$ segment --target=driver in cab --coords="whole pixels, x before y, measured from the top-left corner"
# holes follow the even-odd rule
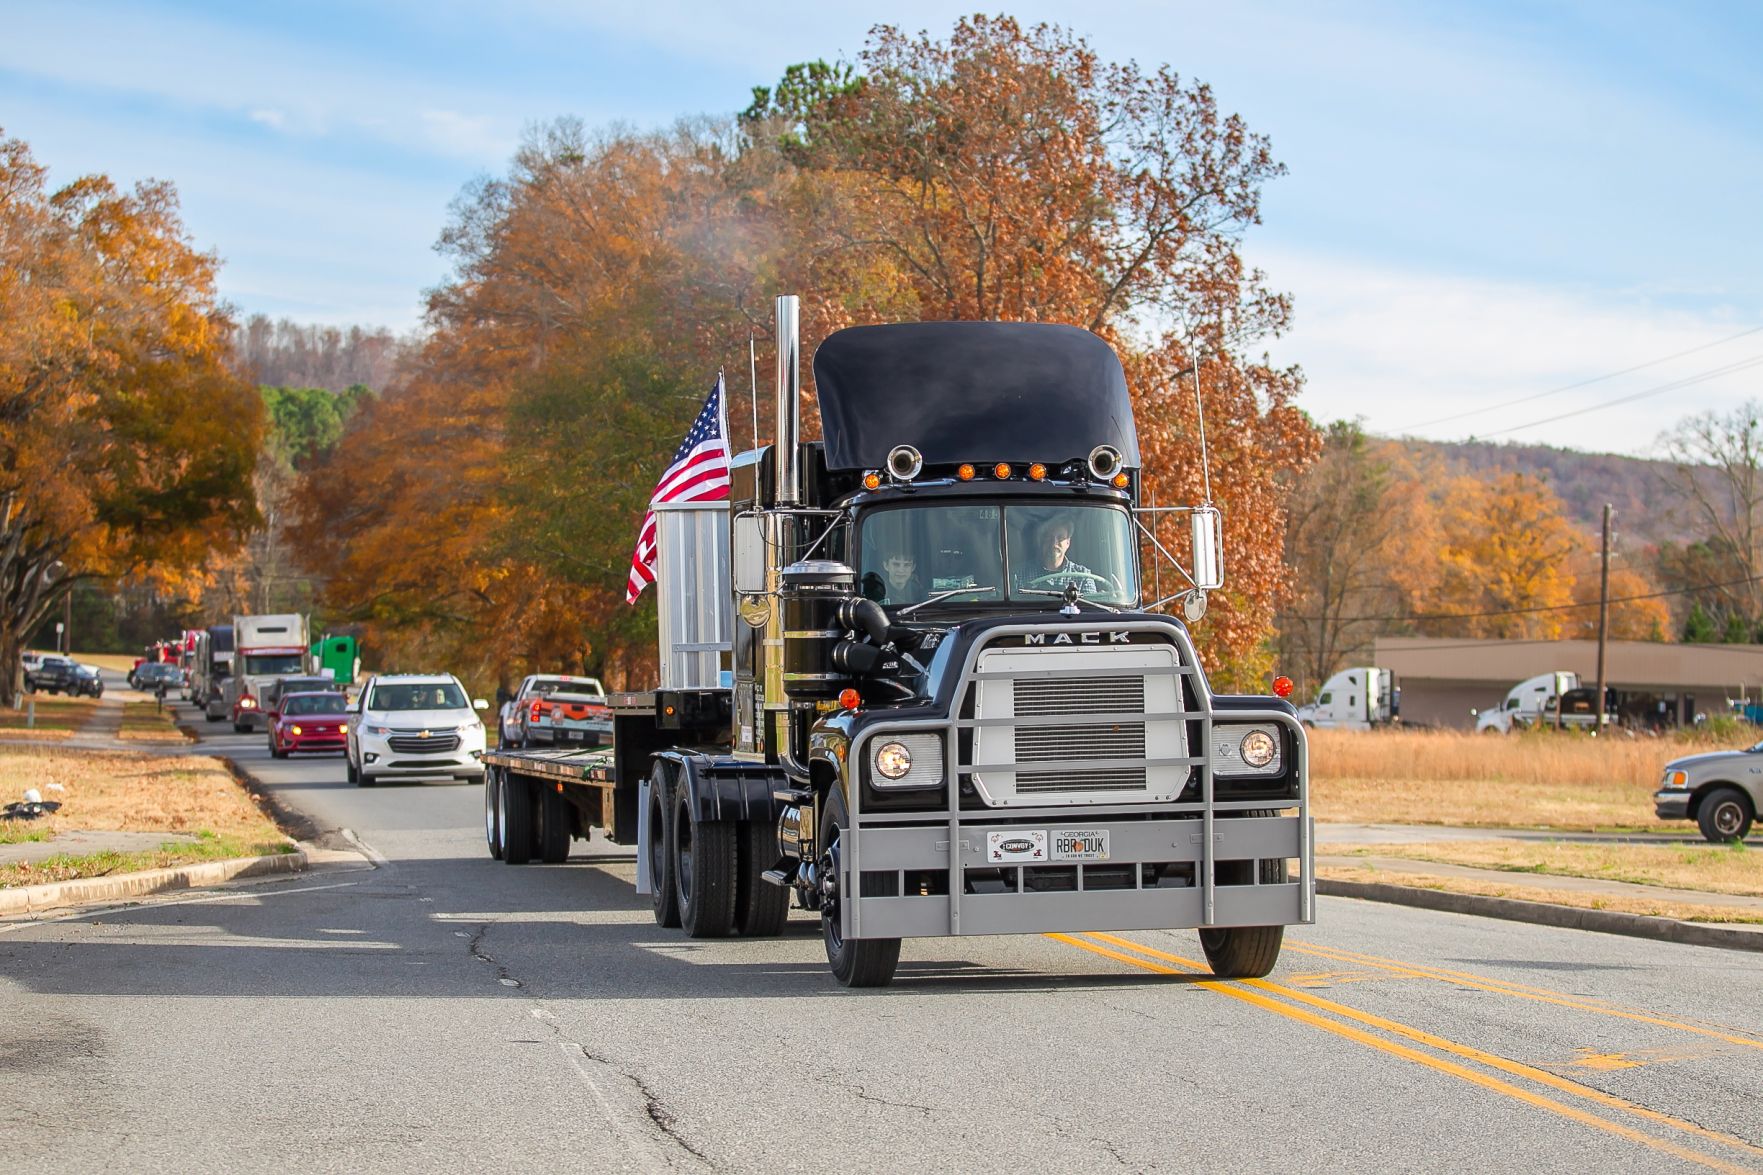
[[[1038,558],[1024,577],[1022,586],[1062,589],[1069,583],[1075,582],[1081,591],[1107,582],[1106,578],[1068,557],[1073,530],[1067,521],[1055,518],[1042,525],[1038,531],[1033,546]]]

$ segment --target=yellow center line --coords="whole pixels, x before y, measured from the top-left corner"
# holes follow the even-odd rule
[[[1740,1046],[1763,1050],[1763,1041],[1718,1028],[1712,1028],[1543,989],[1441,968],[1366,955],[1337,948],[1289,943],[1285,949],[1334,961],[1377,967],[1394,973],[1464,986],[1490,992],[1682,1031]]]
[[[1247,980],[1242,982],[1444,1051],[1617,1110],[1627,1112],[1661,1125],[1763,1157],[1763,1149],[1742,1139],[1667,1115],[1542,1069],[1493,1054],[1317,996],[1263,980]],[[1109,934],[1097,933],[1090,936],[1198,970],[1205,969],[1203,964]]]
[[[1227,981],[1195,979],[1195,985],[1434,1070],[1592,1128],[1708,1168],[1737,1175],[1748,1170],[1522,1088],[1511,1083],[1328,1018],[1246,987],[1263,981]],[[1146,970],[1177,976],[1205,970],[1197,963],[1158,952],[1126,940],[1100,934],[1094,936],[1181,963],[1184,971],[1064,934],[1049,933],[1045,937]],[[1302,996],[1306,993],[1290,992],[1291,996]],[[1266,985],[1276,991],[1278,985]]]

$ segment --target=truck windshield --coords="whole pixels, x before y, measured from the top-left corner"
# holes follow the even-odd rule
[[[951,603],[1009,600],[1044,604],[1073,584],[1084,599],[1112,605],[1129,605],[1138,602],[1138,571],[1131,519],[1124,509],[1108,505],[1044,502],[964,505],[915,505],[880,509],[862,518],[859,539],[859,591],[889,607],[917,603],[936,593],[970,587],[976,591],[951,598]]]
[[[304,670],[302,654],[297,653],[283,654],[245,654],[243,673],[247,676],[275,676],[297,674]]]

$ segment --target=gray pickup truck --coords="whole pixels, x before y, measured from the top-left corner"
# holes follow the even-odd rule
[[[1722,843],[1743,840],[1750,830],[1763,797],[1763,741],[1746,749],[1703,753],[1672,760],[1665,767],[1660,789],[1654,794],[1656,815],[1667,820],[1694,819],[1707,841]]]

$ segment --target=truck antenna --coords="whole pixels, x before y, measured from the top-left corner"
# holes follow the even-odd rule
[[[1190,334],[1190,349],[1192,356],[1192,368],[1198,427],[1201,450],[1204,487],[1204,500],[1206,505],[1212,505],[1212,493],[1210,483],[1209,458],[1206,435],[1200,377],[1201,355],[1198,349],[1193,347]]]

